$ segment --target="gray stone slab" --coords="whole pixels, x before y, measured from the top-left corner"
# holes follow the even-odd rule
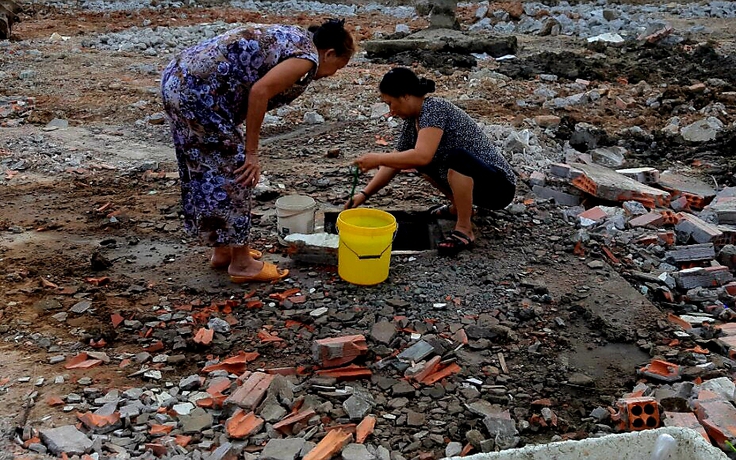
[[[69,425],[60,427],[42,430],[40,432],[41,439],[48,449],[55,455],[60,455],[63,453],[70,455],[82,455],[88,452],[92,448],[93,442],[88,437],[78,430],[75,426]]]
[[[343,450],[341,454],[343,460],[375,460],[375,456],[368,451],[367,447],[363,444],[351,443],[346,446]]]
[[[262,452],[259,460],[295,460],[304,447],[306,441],[302,438],[288,438],[286,439],[273,439],[269,440]]]
[[[461,54],[484,53],[494,57],[516,54],[518,47],[516,36],[498,37],[486,37],[477,34],[469,35],[462,32],[446,29],[426,29],[401,39],[387,40],[374,40],[366,41],[363,45],[369,58],[391,57],[398,53],[421,50],[439,52],[449,52]]]
[[[668,261],[678,263],[685,262],[706,261],[715,259],[716,255],[714,246],[711,242],[704,244],[698,244],[682,246],[679,246],[672,250],[666,252],[665,256]]]
[[[189,416],[183,416],[179,418],[182,425],[181,429],[184,434],[198,433],[211,427],[213,423],[213,416],[201,408],[194,409]]]
[[[397,331],[396,327],[394,324],[387,321],[380,321],[375,323],[371,330],[370,337],[377,342],[389,345],[395,336]]]
[[[680,174],[670,171],[665,171],[660,174],[659,185],[665,190],[671,192],[673,196],[677,196],[681,192],[701,197],[709,203],[716,195],[716,191],[707,183],[697,178]]]
[[[553,199],[558,205],[565,206],[576,206],[580,204],[581,200],[579,196],[568,193],[548,187],[545,187],[536,185],[532,187],[533,194],[542,199]]]
[[[422,360],[435,351],[431,344],[423,340],[421,340],[416,343],[403,351],[397,356],[401,360],[413,362],[418,362]]]

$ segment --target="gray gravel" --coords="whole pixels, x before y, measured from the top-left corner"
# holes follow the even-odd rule
[[[501,34],[538,34],[544,27],[546,22],[554,20],[559,24],[561,35],[575,36],[586,38],[606,33],[616,33],[633,36],[640,34],[651,27],[666,25],[661,21],[664,14],[679,16],[686,18],[736,18],[736,2],[717,1],[706,3],[698,3],[659,5],[648,5],[610,4],[602,1],[571,6],[564,1],[553,7],[540,3],[524,2],[524,14],[519,21],[512,20],[506,11],[489,9],[488,2],[473,4],[467,3],[461,5],[477,7],[477,13],[482,19],[471,26],[470,30],[488,30]],[[549,17],[536,17],[543,9],[550,13]],[[705,31],[703,27],[691,28],[691,32]],[[580,18],[576,20],[570,18],[569,13],[576,13]],[[484,16],[483,11],[488,11]]]

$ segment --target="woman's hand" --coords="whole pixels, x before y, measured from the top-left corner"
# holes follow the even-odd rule
[[[246,156],[245,162],[242,166],[235,170],[237,176],[235,181],[239,184],[249,187],[255,187],[258,183],[260,179],[261,171],[258,153],[248,153]]]
[[[348,199],[344,206],[344,209],[348,209],[355,208],[363,204],[367,199],[367,197],[362,191],[355,194],[352,199]]]
[[[382,154],[376,153],[369,153],[363,155],[355,160],[354,160],[353,164],[357,165],[362,172],[366,172],[371,170],[376,169],[381,166]]]

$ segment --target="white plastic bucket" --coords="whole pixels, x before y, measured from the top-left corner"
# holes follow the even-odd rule
[[[296,195],[280,197],[275,203],[276,207],[278,239],[283,246],[289,244],[283,239],[288,235],[293,233],[306,234],[312,234],[314,231],[315,221],[316,203],[314,199],[308,196]]]

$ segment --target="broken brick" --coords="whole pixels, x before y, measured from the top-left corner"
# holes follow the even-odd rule
[[[156,457],[161,457],[167,454],[168,450],[167,447],[157,443],[145,443],[144,447],[146,450],[150,450]]]
[[[727,337],[736,336],[736,323],[725,323],[716,327],[717,332],[719,330],[722,335]]]
[[[53,407],[64,405],[64,402],[60,397],[56,396],[51,396],[47,397],[46,402],[48,406]]]
[[[175,427],[168,425],[152,425],[148,433],[152,436],[161,436],[169,434],[173,429]]]
[[[661,360],[652,360],[648,365],[639,369],[639,373],[644,376],[651,379],[667,382],[672,382],[680,380],[680,366],[676,364]]]
[[[112,426],[116,424],[120,421],[120,413],[116,412],[110,415],[100,415],[89,412],[84,413],[77,413],[77,418],[89,429],[94,431],[95,430]]]
[[[736,359],[736,336],[723,336],[718,339],[718,341],[724,348],[728,353],[730,359]]]
[[[647,226],[658,227],[664,224],[664,218],[660,213],[656,212],[650,212],[636,217],[628,221],[630,227],[645,227]]]
[[[195,335],[193,339],[195,343],[201,344],[206,346],[211,344],[214,337],[214,330],[209,329],[205,328],[200,328]]]
[[[372,415],[368,415],[357,425],[356,430],[356,438],[355,443],[362,444],[366,440],[369,435],[373,433],[375,426],[376,422],[376,418]]]
[[[143,350],[149,353],[153,353],[158,352],[164,350],[165,347],[162,341],[158,341],[148,346],[143,348]]]
[[[669,427],[677,427],[688,428],[698,432],[705,438],[708,443],[711,442],[709,437],[702,425],[699,422],[695,414],[687,412],[665,412],[664,426]]]
[[[729,450],[729,445],[736,445],[736,409],[731,402],[724,399],[716,393],[706,390],[701,390],[695,403],[696,415],[698,419],[712,440],[721,448],[725,450]]]
[[[274,375],[258,372],[254,372],[225,402],[226,405],[233,404],[248,410],[253,410],[263,399],[274,378]]]
[[[573,163],[572,167],[581,171],[582,175],[572,180],[572,184],[579,189],[589,194],[599,198],[611,201],[621,202],[633,200],[641,203],[648,208],[659,206],[665,207],[669,205],[670,199],[670,193],[643,184],[602,166]]]
[[[606,219],[609,215],[599,206],[597,206],[592,208],[585,211],[578,215],[578,219],[586,219],[594,222],[598,222]]]
[[[405,373],[406,377],[417,382],[421,382],[436,371],[438,367],[441,360],[441,356],[436,356],[425,363],[420,363],[408,369]]]
[[[435,372],[422,380],[422,383],[428,385],[432,385],[437,382],[456,373],[458,373],[462,370],[460,366],[455,363],[452,363],[438,371]]]
[[[684,330],[688,330],[692,328],[692,326],[689,322],[684,320],[678,316],[671,313],[668,313],[667,317],[670,322],[679,326]]]
[[[210,365],[202,369],[202,372],[207,373],[213,372],[219,370],[223,370],[233,374],[242,374],[245,370],[247,363],[254,361],[258,358],[259,354],[255,352],[246,353],[241,351],[239,354],[226,359],[219,363]]]
[[[182,447],[187,447],[191,441],[192,440],[192,436],[181,435],[177,435],[176,434],[175,439],[176,444]]]
[[[365,337],[362,335],[353,335],[340,337],[323,339],[315,341],[313,348],[314,359],[324,367],[337,367],[347,364],[351,362],[368,351]]]
[[[97,366],[103,363],[103,361],[98,359],[88,359],[88,353],[82,352],[67,361],[65,365],[65,369],[69,370],[76,369],[89,369]]]
[[[621,427],[633,431],[637,431],[657,428],[660,424],[660,419],[658,403],[653,397],[631,397],[619,400],[618,403]]]
[[[285,340],[278,336],[276,332],[272,333],[262,329],[257,334],[257,336],[261,342],[267,343],[272,342],[282,342]]]
[[[352,439],[352,435],[342,430],[333,430],[328,432],[326,436],[311,450],[304,456],[302,460],[328,460],[341,451]]]
[[[340,381],[347,380],[353,380],[365,378],[369,378],[372,376],[372,372],[368,368],[352,364],[344,367],[331,369],[324,369],[316,371],[316,375],[335,378]]]
[[[238,409],[226,422],[225,424],[228,435],[233,438],[239,439],[243,439],[260,431],[264,424],[264,420],[256,415],[252,412],[247,413],[242,409]]]
[[[666,246],[671,246],[675,245],[676,239],[676,235],[674,231],[669,230],[667,231],[658,231],[657,236],[660,241]]]
[[[664,171],[660,176],[659,186],[671,193],[673,198],[684,197],[687,201],[688,206],[692,209],[701,210],[715,198],[716,192],[711,186],[697,178],[686,176],[669,171]]]
[[[691,238],[697,243],[708,243],[722,236],[723,234],[716,226],[706,222],[694,215],[687,213],[681,212],[677,214],[679,220],[676,226],[676,231],[689,239]]]
[[[111,320],[113,327],[113,328],[117,328],[124,320],[124,317],[119,314],[116,313],[112,313],[114,314],[111,314]]]
[[[228,377],[219,377],[212,380],[206,390],[207,393],[211,395],[219,395],[223,393],[230,388],[231,382]]]
[[[286,416],[286,417],[272,426],[276,430],[282,431],[301,421],[307,420],[317,414],[313,409],[309,408],[293,414]]]

